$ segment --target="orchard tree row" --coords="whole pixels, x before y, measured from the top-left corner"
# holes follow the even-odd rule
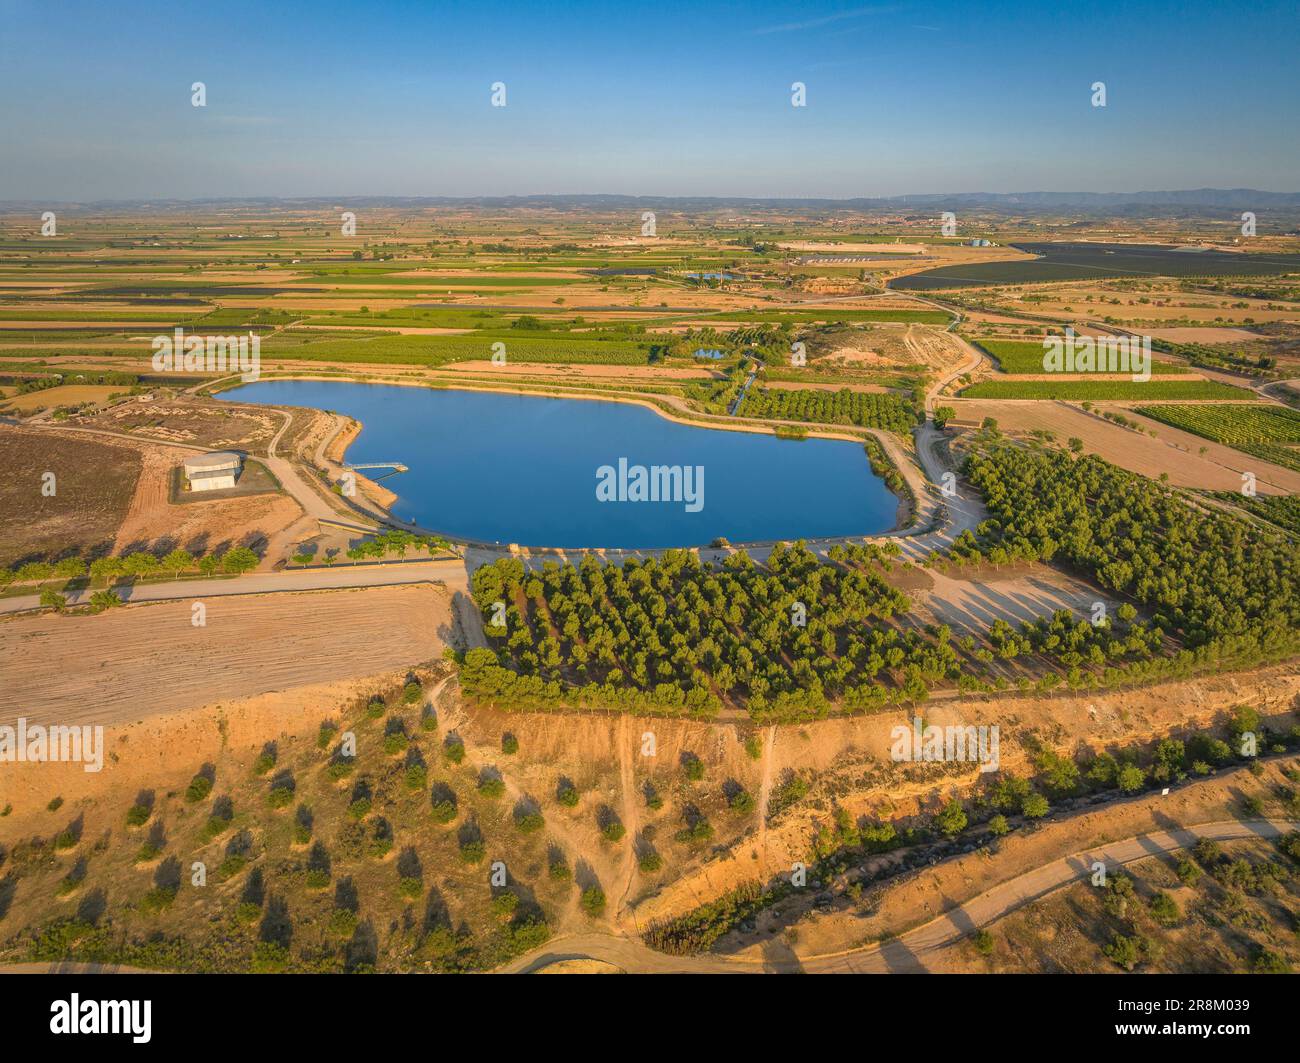
[[[983,494],[990,516],[974,533],[963,532],[950,553],[962,562],[1036,560],[1064,565],[1151,614],[1152,626],[1182,647],[1163,665],[1164,674],[1179,674],[1210,663],[1247,665],[1300,652],[1300,554],[1293,539],[1222,510],[1197,509],[1171,488],[1127,472],[1091,455],[1076,457],[1062,450],[1025,448],[996,440],[970,454],[965,475]],[[1140,678],[1156,677],[1148,666]]]
[[[909,617],[910,601],[887,581],[900,551],[896,543],[833,546],[824,562],[800,544],[777,546],[762,567],[740,551],[719,564],[702,562],[694,551],[670,550],[661,558],[612,565],[587,557],[577,566],[551,563],[529,571],[519,559],[503,559],[475,571],[472,590],[494,648],[467,653],[460,678],[468,694],[511,708],[587,707],[711,715],[730,703],[760,720],[794,720],[826,716],[834,706],[854,712],[923,701],[937,685],[973,691],[1049,689],[1063,682],[1085,686],[1108,661],[1141,662],[1160,644],[1161,636],[1129,616],[1097,625],[1062,612],[1015,632],[1003,624],[979,639]]]

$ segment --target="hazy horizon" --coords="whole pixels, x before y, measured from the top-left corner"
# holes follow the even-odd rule
[[[24,212],[43,207],[131,210],[164,206],[186,207],[225,206],[254,208],[260,205],[332,206],[337,205],[396,207],[480,206],[485,209],[515,209],[545,202],[561,209],[598,211],[604,204],[613,209],[627,205],[648,206],[686,211],[750,207],[757,209],[849,209],[870,210],[937,209],[950,205],[995,212],[1022,213],[1047,212],[1058,209],[1100,213],[1126,209],[1232,211],[1242,208],[1300,209],[1300,191],[1210,188],[1193,189],[1075,191],[957,192],[911,194],[889,197],[812,197],[800,199],[722,195],[673,195],[590,192],[544,193],[506,193],[494,196],[394,195],[354,192],[317,195],[274,195],[110,198],[67,200],[44,197],[37,199],[0,199],[0,212]]]

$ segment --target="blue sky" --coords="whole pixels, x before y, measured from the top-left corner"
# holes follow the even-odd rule
[[[842,197],[966,191],[1123,191],[1214,186],[1300,191],[1300,18],[1295,3],[1005,3],[628,4],[595,3],[175,3],[0,0],[0,199],[589,193]],[[207,83],[207,108],[189,104],[193,81]],[[1091,84],[1106,82],[1107,108],[1091,107]],[[794,81],[807,84],[807,108],[789,104]],[[490,106],[490,85],[507,86],[507,107]]]

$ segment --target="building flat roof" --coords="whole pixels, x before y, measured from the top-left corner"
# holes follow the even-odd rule
[[[234,452],[214,452],[203,455],[198,455],[184,459],[183,466],[188,476],[200,472],[222,470],[239,469],[243,463],[240,455]]]

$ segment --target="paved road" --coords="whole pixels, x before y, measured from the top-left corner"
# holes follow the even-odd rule
[[[247,594],[375,587],[427,582],[443,583],[452,591],[468,591],[467,563],[457,560],[358,565],[342,565],[332,568],[288,569],[279,571],[254,573],[231,578],[196,579],[113,587],[127,602],[148,602]],[[39,607],[39,594],[0,599],[0,614],[21,612]],[[69,605],[78,605],[88,601],[91,591],[72,591],[66,595]]]
[[[930,969],[926,962],[962,937],[1066,885],[1092,875],[1092,864],[1101,859],[1110,871],[1134,861],[1191,847],[1204,838],[1223,842],[1253,837],[1273,840],[1300,824],[1282,820],[1217,821],[1176,830],[1143,834],[1059,859],[998,885],[975,898],[885,944],[801,959],[782,944],[761,961],[710,954],[682,957],[655,952],[637,940],[596,933],[556,939],[503,967],[500,973],[529,973],[562,959],[590,958],[604,961],[631,973],[763,973],[803,971],[809,973],[922,973]]]

